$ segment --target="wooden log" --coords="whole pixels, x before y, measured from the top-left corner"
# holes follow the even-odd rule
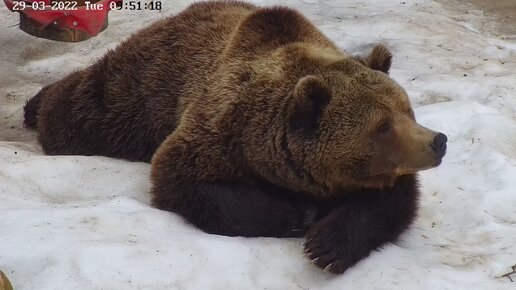
[[[13,290],[13,288],[10,282],[7,278],[4,273],[0,271],[0,290]]]

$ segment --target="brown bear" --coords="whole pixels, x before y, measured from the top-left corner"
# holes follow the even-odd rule
[[[153,202],[156,207],[178,213],[191,223],[208,233],[233,236],[306,237],[305,252],[315,265],[335,273],[341,273],[385,243],[395,241],[414,219],[419,195],[416,172],[439,165],[446,151],[446,136],[418,125],[405,91],[387,75],[391,62],[391,52],[378,44],[366,58],[353,57],[338,48],[298,12],[284,7],[260,8],[250,4],[233,1],[194,3],[182,13],[158,22],[136,34],[91,66],[43,89],[25,106],[25,125],[38,128],[41,143],[47,154],[70,154],[103,155],[152,162]]]

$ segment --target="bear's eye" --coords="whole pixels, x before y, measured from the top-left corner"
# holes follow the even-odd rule
[[[391,128],[391,125],[389,121],[384,121],[382,122],[381,122],[377,129],[377,132],[381,134],[387,133]]]

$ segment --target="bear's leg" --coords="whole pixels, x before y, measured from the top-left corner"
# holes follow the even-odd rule
[[[311,224],[316,214],[316,209],[308,203],[292,199],[275,192],[271,192],[253,187],[248,185],[217,182],[202,182],[188,186],[186,190],[174,190],[172,194],[163,195],[158,192],[159,184],[155,189],[154,204],[159,208],[175,212],[183,216],[186,220],[207,233],[231,236],[260,237],[300,237],[305,234],[309,224]]]
[[[416,177],[412,175],[406,175],[398,178],[393,187],[379,190],[364,190],[357,192],[334,207],[329,213],[310,228],[306,235],[305,252],[309,259],[318,266],[334,273],[342,273],[362,259],[368,256],[371,252],[386,243],[395,241],[403,231],[405,231],[414,219],[417,209],[418,191]]]

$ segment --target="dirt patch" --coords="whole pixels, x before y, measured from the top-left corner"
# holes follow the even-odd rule
[[[494,25],[499,29],[500,33],[505,34],[511,35],[516,37],[516,1],[500,0],[467,0],[473,5],[480,8],[484,11],[487,16],[498,22]]]
[[[464,1],[460,0],[451,0],[453,1],[440,0],[441,3],[446,6],[461,13],[467,14],[473,10],[481,11],[486,17],[481,25],[480,29],[494,34],[503,38],[516,39],[516,1],[512,0],[468,0]]]

